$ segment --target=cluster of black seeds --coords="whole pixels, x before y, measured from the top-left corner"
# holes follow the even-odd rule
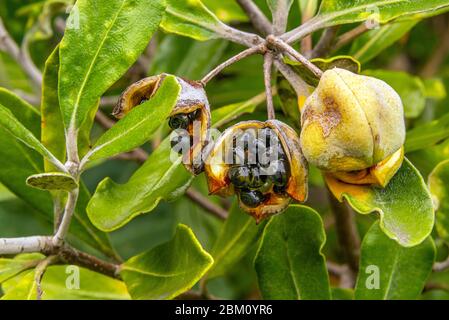
[[[174,130],[179,129],[187,130],[190,124],[199,119],[201,112],[200,108],[190,113],[182,113],[176,114],[170,117],[168,123],[170,128]],[[181,154],[183,150],[187,150],[189,147],[193,145],[193,137],[186,132],[180,133],[175,135],[171,140],[171,147],[176,149]]]
[[[259,206],[266,198],[266,194],[272,191],[278,194],[284,194],[290,173],[289,172],[289,165],[284,151],[280,141],[274,131],[268,128],[257,130],[247,130],[233,139],[232,157],[233,161],[229,169],[228,176],[235,189],[242,203],[251,208]]]

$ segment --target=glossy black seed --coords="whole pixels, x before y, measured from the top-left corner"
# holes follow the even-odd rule
[[[177,135],[173,137],[172,137],[170,141],[172,149],[180,154],[189,149],[191,145],[191,137],[187,135]]]
[[[285,194],[286,190],[286,186],[285,185],[283,186],[278,186],[274,185],[273,188],[273,192],[277,193],[275,194],[279,194],[281,195]]]
[[[288,168],[285,162],[283,161],[277,161],[274,165],[275,173],[270,176],[270,180],[272,181],[275,186],[281,187],[286,186],[286,185],[288,181]]]
[[[200,109],[196,109],[196,110],[188,114],[188,116],[191,122],[193,122],[195,120],[199,119],[201,112],[201,110]]]
[[[171,116],[169,120],[169,124],[170,128],[174,129],[187,129],[190,123],[190,119],[189,119],[188,115],[184,114],[178,114]]]
[[[250,174],[250,170],[248,167],[244,166],[234,166],[229,169],[229,173],[228,173],[231,183],[237,188],[247,188],[249,184],[251,179]]]
[[[147,100],[148,102],[148,99],[144,97],[145,98],[142,98],[139,104],[142,104],[146,102]]]
[[[264,175],[261,175],[261,173],[258,166],[251,166],[250,169],[250,180],[248,186],[251,189],[258,189],[263,186],[267,179],[265,178],[268,178]]]
[[[255,190],[242,190],[239,195],[240,199],[241,202],[246,206],[252,208],[254,208],[258,206],[265,200],[265,196],[259,191]]]

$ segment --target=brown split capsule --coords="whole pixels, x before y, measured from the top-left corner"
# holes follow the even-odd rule
[[[291,127],[277,120],[269,120],[265,122],[255,121],[247,121],[241,122],[227,129],[217,140],[205,162],[205,170],[210,194],[225,196],[237,194],[241,208],[253,216],[259,222],[270,216],[281,212],[286,209],[292,199],[303,202],[307,199],[307,164],[302,155],[298,135]]]
[[[196,175],[203,171],[203,150],[210,138],[209,127],[210,129],[210,109],[208,100],[203,85],[199,82],[184,79],[177,77],[177,80],[181,86],[181,91],[179,95],[177,103],[171,113],[168,121],[171,128],[175,130],[179,129],[187,131],[191,139],[187,139],[188,144],[188,148],[182,148],[183,150],[187,149],[187,152],[183,152],[183,163],[189,171]],[[121,95],[117,104],[113,111],[113,115],[119,119],[123,117],[133,108],[152,98],[155,93],[159,88],[166,74],[162,74],[156,76],[148,77],[136,82],[128,87]],[[186,144],[186,138],[177,136],[179,137],[173,137],[172,146],[176,144],[176,140]]]

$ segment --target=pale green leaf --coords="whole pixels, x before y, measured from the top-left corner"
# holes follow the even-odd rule
[[[22,254],[18,255],[12,259],[8,258],[0,258],[0,284],[6,281],[24,271],[28,269],[34,268],[43,257],[43,255],[36,253],[32,253],[28,254]]]
[[[436,120],[423,124],[412,129],[407,132],[405,146],[405,151],[410,152],[422,149],[428,148],[444,140],[449,137],[449,115],[444,115],[444,116]]]
[[[449,159],[438,164],[429,176],[428,181],[429,187],[432,194],[433,195],[436,208],[436,229],[439,236],[447,242],[449,242]]]
[[[26,182],[29,186],[40,189],[47,190],[57,190],[70,191],[78,187],[78,184],[72,176],[68,174],[59,172],[49,172],[47,173],[42,173],[33,175],[27,178]]]
[[[293,0],[267,0],[268,7],[269,7],[272,13],[273,31],[275,35],[278,35],[284,33],[287,25],[289,12],[291,7],[293,3]]]
[[[390,300],[417,299],[421,293],[428,277],[430,275],[435,258],[435,246],[433,241],[430,237],[420,244],[414,247],[408,248],[403,247],[396,242],[388,238],[382,231],[377,221],[371,228],[365,236],[361,248],[360,268],[355,291],[355,298],[366,300]]]
[[[213,263],[213,258],[203,249],[193,233],[186,225],[178,225],[176,232],[173,239],[150,250],[137,256],[132,257],[122,265],[120,273],[124,280],[133,299],[171,299],[188,290],[204,275]]]
[[[268,223],[264,231],[255,260],[255,266],[258,276],[259,287],[264,299],[279,299],[294,300],[331,299],[331,294],[325,258],[321,251],[326,241],[326,237],[322,220],[318,213],[309,207],[293,205],[280,215],[273,217]]]

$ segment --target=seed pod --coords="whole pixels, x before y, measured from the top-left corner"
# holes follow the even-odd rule
[[[318,86],[311,96],[306,100],[302,114],[301,147],[308,162],[327,172],[346,172],[364,170],[372,167],[391,156],[401,148],[405,139],[405,128],[402,102],[398,94],[388,85],[383,81],[370,77],[355,74],[343,69],[335,68],[324,72]]]
[[[176,105],[173,109],[170,115],[169,124],[172,129],[183,129],[187,131],[191,138],[192,143],[188,151],[183,154],[183,162],[187,169],[195,175],[200,173],[203,169],[203,149],[207,144],[210,138],[209,127],[210,129],[210,114],[209,103],[203,86],[198,82],[183,79],[176,77],[181,87],[181,91]],[[122,118],[133,108],[150,99],[159,88],[166,74],[163,74],[155,76],[149,77],[136,82],[128,87],[121,95],[117,104],[113,111],[113,115],[118,118]]]
[[[292,199],[303,202],[307,199],[307,165],[301,151],[298,134],[291,128],[278,120],[270,120],[265,122],[255,121],[247,121],[241,122],[227,129],[217,140],[206,159],[205,170],[210,194],[225,196],[237,194],[241,208],[253,216],[258,223],[265,218],[284,211]],[[241,153],[240,146],[236,146],[236,142],[244,140],[246,153],[256,150],[257,155],[246,154],[244,163],[241,158],[236,164],[235,159],[236,147]],[[271,152],[279,146],[275,157],[280,156],[277,160],[262,164],[262,153]],[[254,143],[246,135],[253,130],[257,133]],[[268,131],[275,135],[269,140],[260,132]],[[277,184],[286,183],[282,186],[278,186],[273,183],[272,175]],[[263,146],[252,149],[252,146],[259,146],[262,140]],[[274,172],[269,172],[270,168],[274,168]],[[281,160],[282,165],[275,165]],[[283,181],[285,173],[288,177]],[[278,174],[277,170],[284,170]]]

